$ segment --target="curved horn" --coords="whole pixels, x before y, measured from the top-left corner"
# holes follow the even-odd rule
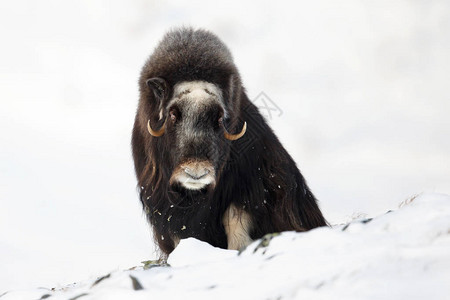
[[[147,128],[150,134],[155,137],[159,137],[163,135],[165,131],[165,122],[162,126],[158,131],[154,131],[151,127],[150,122],[150,120],[148,120]]]
[[[247,127],[247,123],[245,121],[242,129],[240,133],[236,134],[232,134],[228,133],[224,126],[224,134],[225,138],[231,141],[232,141],[236,140],[242,137],[246,132]]]

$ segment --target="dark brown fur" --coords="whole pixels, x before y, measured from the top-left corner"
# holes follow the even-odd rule
[[[242,85],[239,74],[228,49],[215,35],[207,31],[184,28],[168,32],[143,67],[139,81],[140,91],[140,98],[133,131],[132,144],[136,173],[140,190],[140,198],[149,221],[152,225],[156,242],[165,254],[169,254],[174,249],[176,240],[189,237],[194,237],[219,247],[227,248],[227,238],[222,222],[222,218],[226,210],[232,203],[249,214],[253,225],[249,234],[252,239],[257,239],[268,233],[291,230],[303,231],[327,224],[317,204],[315,198],[307,186],[294,161],[286,151],[257,109],[248,98]],[[164,119],[159,120],[159,112],[172,97],[174,85],[179,81],[202,80],[216,84],[221,89],[229,117],[226,121],[226,126],[230,132],[238,132],[245,120],[248,125],[248,132],[240,139],[232,142],[224,139],[220,128],[216,128],[217,136],[210,142],[205,142],[204,148],[208,150],[201,154],[214,162],[216,170],[216,185],[200,192],[188,190],[169,184],[170,178],[178,163],[169,128],[167,134],[157,138],[149,135],[146,126],[149,119],[154,129],[163,125],[168,112],[163,110]],[[155,77],[164,79],[162,94],[146,84],[147,80]]]

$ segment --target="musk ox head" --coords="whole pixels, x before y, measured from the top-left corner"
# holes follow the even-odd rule
[[[148,133],[162,142],[170,147],[166,161],[162,162],[170,173],[169,184],[192,190],[200,190],[209,186],[213,188],[224,164],[230,148],[228,141],[232,141],[238,139],[246,133],[246,122],[238,134],[229,134],[224,125],[230,118],[221,89],[215,84],[205,81],[183,81],[177,83],[171,88],[164,79],[159,77],[146,80],[147,87],[152,90],[156,99],[160,102],[158,118],[164,123],[158,130],[154,130],[150,121],[150,114],[147,124]]]
[[[141,186],[159,187],[167,182],[166,190],[176,190],[204,191],[214,189],[228,158],[232,141],[240,138],[245,134],[247,125],[240,115],[240,94],[242,89],[239,75],[228,49],[214,34],[200,30],[184,29],[182,30],[169,32],[160,43],[142,69],[140,80],[140,98],[133,136],[135,166]]]

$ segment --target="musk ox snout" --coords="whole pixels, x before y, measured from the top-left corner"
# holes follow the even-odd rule
[[[194,190],[199,190],[204,188],[208,186],[215,186],[216,179],[215,176],[215,170],[213,166],[209,161],[203,160],[190,160],[183,163],[176,167],[172,174],[170,181],[171,184],[179,184],[187,189]]]
[[[205,168],[194,168],[186,167],[185,169],[184,167],[184,172],[190,177],[193,179],[198,180],[204,177],[210,173],[210,170],[209,170]]]

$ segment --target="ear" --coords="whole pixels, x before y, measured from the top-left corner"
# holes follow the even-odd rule
[[[168,91],[168,85],[166,81],[162,78],[158,77],[154,77],[147,80],[146,81],[146,85],[150,88],[148,89],[152,90],[156,99],[161,100],[167,97]]]
[[[235,111],[239,111],[239,110],[241,106],[241,83],[239,77],[233,74],[228,78],[228,99],[229,99],[226,104],[228,109]]]

